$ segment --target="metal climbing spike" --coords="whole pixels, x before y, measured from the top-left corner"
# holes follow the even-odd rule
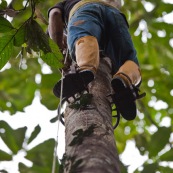
[[[81,95],[88,93],[86,89],[85,87],[85,89],[77,93],[79,98],[81,97]]]
[[[72,97],[74,100],[72,101],[75,101],[77,99],[75,95],[72,95]]]
[[[116,118],[116,122],[114,126],[113,124],[113,129],[115,130],[118,126],[120,122],[120,113],[117,108],[117,106],[116,108],[112,108],[112,112],[115,112],[116,110],[116,115],[112,115],[113,118]],[[111,97],[112,101],[111,100],[111,105],[115,105],[116,106],[115,102],[114,99],[114,94],[111,93],[106,96],[107,97]]]
[[[115,118],[117,118],[116,124],[114,125],[113,126],[114,131],[118,126],[120,122],[120,113],[121,112],[117,111],[117,114]]]
[[[116,115],[112,115],[113,118],[116,118],[116,122],[114,126],[113,124],[113,129],[115,130],[118,126],[120,122],[120,113],[118,109],[116,108],[114,109],[112,109],[112,111],[116,111],[117,114]]]
[[[86,87],[84,91],[87,91],[85,92],[89,93],[89,89]]]
[[[70,102],[69,98],[64,99],[70,104]]]

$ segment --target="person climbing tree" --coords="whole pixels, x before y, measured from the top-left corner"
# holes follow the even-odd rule
[[[112,96],[117,108],[125,120],[133,120],[136,116],[136,100],[144,96],[139,94],[139,87],[141,83],[141,74],[135,48],[128,30],[128,23],[124,14],[115,7],[101,0],[65,0],[50,8],[48,12],[49,22],[48,30],[50,38],[56,42],[61,50],[63,50],[65,46],[65,42],[63,40],[63,33],[65,28],[67,31],[67,43],[70,56],[76,62],[78,67],[76,72],[66,74],[65,77],[56,84],[54,88],[54,94],[58,97],[60,97],[62,80],[63,80],[63,89],[62,94],[63,98],[67,99],[79,92],[79,93],[86,89],[88,84],[93,81],[99,65],[100,56],[100,52],[102,52],[112,60],[112,73],[113,77],[111,83],[114,93]]]

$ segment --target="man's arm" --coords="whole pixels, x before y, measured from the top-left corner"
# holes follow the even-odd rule
[[[61,50],[63,50],[64,47],[63,42],[63,29],[64,23],[62,19],[62,14],[61,10],[57,8],[53,8],[49,13],[49,28],[48,26],[49,34],[50,38],[54,40],[58,45]]]

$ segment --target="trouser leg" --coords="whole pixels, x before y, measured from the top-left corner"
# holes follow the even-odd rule
[[[76,61],[80,71],[86,71],[84,70],[90,71],[94,74],[95,74],[98,68],[99,64],[99,48],[98,43],[96,38],[92,36],[85,36],[77,40],[75,46],[76,50],[75,55],[76,53]]]
[[[65,77],[56,84],[53,91],[54,91],[54,94],[58,97],[60,97],[61,93],[61,84],[63,81],[63,88],[62,93],[63,97],[67,98],[70,97],[87,89],[87,85],[93,80],[99,64],[99,48],[96,37],[91,36],[85,36],[78,39],[75,44],[75,50],[76,50],[75,54],[76,58],[76,62],[79,68],[76,73],[70,73],[66,75],[65,76]]]

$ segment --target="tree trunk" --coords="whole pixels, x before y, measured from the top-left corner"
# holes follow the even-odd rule
[[[107,95],[111,93],[111,87],[110,83],[111,79],[111,64],[109,59],[103,58],[105,59],[101,59],[100,66],[97,73],[96,78],[89,86],[89,91],[93,96],[92,101],[90,105],[93,109],[89,110],[80,110],[72,109],[68,107],[65,114],[65,135],[66,137],[65,142],[66,142],[64,164],[64,173],[120,173],[119,164],[119,158],[117,152],[112,124],[112,113],[110,101],[107,96]],[[104,0],[118,8],[122,7],[121,6],[121,0]]]
[[[80,110],[72,109],[68,107],[65,114],[66,142],[66,150],[65,165],[64,173],[120,173],[119,166],[119,161],[114,137],[114,133],[112,125],[112,118],[110,102],[107,96],[111,91],[110,81],[111,79],[111,66],[108,58],[102,58],[100,64],[100,66],[97,73],[96,78],[89,86],[89,93],[94,94],[90,106],[91,110]]]

